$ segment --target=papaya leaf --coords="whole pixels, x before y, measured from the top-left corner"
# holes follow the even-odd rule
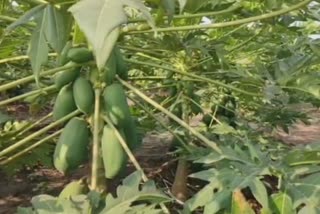
[[[147,205],[146,202],[151,202],[157,204],[164,202],[170,201],[170,199],[165,195],[159,192],[156,188],[154,182],[150,181],[146,182],[142,187],[140,191],[139,186],[141,179],[141,172],[136,171],[123,180],[123,184],[117,187],[117,197],[115,198],[110,194],[107,195],[106,200],[106,206],[104,210],[102,210],[101,214],[110,214],[117,213],[119,214],[126,213],[132,208],[131,206],[133,202],[144,202],[133,208],[136,209],[145,209]]]
[[[48,58],[49,48],[46,41],[44,32],[47,24],[46,14],[46,10],[36,19],[37,25],[32,34],[31,39],[28,50],[28,55],[30,59],[31,63],[31,66],[38,86],[39,88],[39,76],[41,68],[41,66],[47,62]]]
[[[8,26],[6,27],[5,32],[7,34],[9,33],[19,26],[27,23],[32,20],[36,16],[45,9],[46,5],[47,4],[41,4],[33,8],[28,11],[18,19],[14,22]]]
[[[88,0],[84,0],[79,2],[72,6],[69,10],[73,15],[80,28],[85,35],[89,43],[92,45],[94,53],[96,57],[96,61],[98,69],[101,70],[104,66],[110,55],[112,48],[110,49],[111,44],[107,44],[110,40],[114,40],[115,36],[114,29],[127,22],[127,17],[123,7],[128,6],[140,10],[150,25],[154,28],[153,20],[148,10],[141,1],[137,0],[98,0],[94,1]],[[110,35],[113,39],[107,39]],[[113,43],[112,47],[115,45]]]
[[[292,197],[294,210],[295,209],[303,204],[304,204],[312,209],[316,209],[320,207],[320,182],[319,178],[320,174],[319,172],[307,176],[301,177],[295,178],[297,179],[288,180],[287,183],[286,187],[288,191],[288,194]]]
[[[252,182],[249,185],[251,191],[255,198],[262,206],[265,211],[269,209],[269,204],[267,191],[265,186],[262,181],[257,178],[254,178]]]
[[[275,214],[294,214],[294,212],[292,200],[289,195],[285,194],[287,193],[280,192],[272,195],[271,196],[271,202],[273,206],[273,210]]]
[[[60,9],[59,11],[56,7],[55,7],[51,5],[48,5],[45,10],[46,10],[46,14],[45,12],[47,22],[45,26],[44,32],[46,37],[46,39],[52,47],[57,53],[60,53],[67,41],[69,33],[70,22],[70,18],[68,16],[67,12]]]

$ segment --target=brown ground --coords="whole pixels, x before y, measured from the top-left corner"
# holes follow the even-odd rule
[[[56,195],[60,192],[64,185],[71,181],[71,180],[80,178],[89,172],[88,166],[85,166],[66,178],[56,171],[52,169],[43,168],[39,167],[34,170],[26,170],[19,173],[12,178],[7,177],[0,172],[0,214],[10,214],[14,212],[18,206],[28,206],[32,196],[39,194],[49,194]],[[160,182],[162,187],[171,186],[173,181],[174,170],[176,165],[168,153],[169,143],[168,135],[160,135],[149,133],[145,139],[143,148],[136,153],[136,157],[146,173],[152,178]],[[319,140],[320,140],[320,111],[312,109],[309,113],[312,119],[311,121],[311,125],[307,126],[302,123],[298,123],[290,129],[290,133],[287,134],[280,130],[274,135],[279,139],[286,143],[295,144],[305,144]],[[131,165],[127,174],[134,169]],[[189,191],[193,191],[192,186]]]

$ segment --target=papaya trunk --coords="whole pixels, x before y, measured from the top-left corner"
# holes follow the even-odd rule
[[[187,184],[188,168],[188,164],[186,160],[182,159],[181,158],[178,162],[175,177],[174,182],[171,190],[173,195],[179,200],[184,202],[188,198],[187,191]]]

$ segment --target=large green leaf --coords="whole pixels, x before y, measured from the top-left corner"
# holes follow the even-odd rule
[[[66,12],[68,11],[64,11],[61,9],[59,10],[55,7],[51,5],[48,5],[45,10],[47,11],[45,12],[46,18],[46,22],[44,31],[46,38],[46,39],[52,47],[56,52],[60,53],[67,41],[70,31],[70,15]]]
[[[293,200],[293,205],[295,209],[303,204],[313,209],[319,208],[320,206],[320,178],[319,180],[320,172],[292,180],[288,181],[287,185],[287,189],[289,194],[292,198]]]
[[[148,10],[141,1],[137,0],[97,0],[93,1],[89,0],[84,0],[77,3],[68,10],[71,11],[81,30],[83,31],[87,38],[88,42],[92,45],[96,58],[97,67],[101,69],[103,68],[110,55],[111,51],[114,44],[109,44],[111,39],[108,39],[109,36],[115,37],[116,34],[110,32],[114,32],[114,29],[127,22],[127,17],[123,7],[128,6],[140,10],[151,26],[154,26],[152,18]]]

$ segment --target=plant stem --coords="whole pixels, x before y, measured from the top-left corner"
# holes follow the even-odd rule
[[[50,113],[43,117],[37,121],[33,122],[32,124],[28,126],[23,130],[18,133],[18,136],[21,136],[22,135],[31,129],[35,127],[43,122],[52,116],[53,114],[51,111]]]
[[[54,86],[50,86],[43,88],[29,92],[12,98],[10,98],[0,102],[0,106],[1,106],[17,101],[33,95],[39,94],[43,92],[47,92],[55,89],[57,88]]]
[[[149,76],[145,77],[130,77],[129,80],[149,80],[154,81],[167,79],[167,77],[165,76]]]
[[[0,20],[5,21],[11,22],[15,22],[17,19],[7,16],[3,15],[0,15]]]
[[[117,77],[118,81],[133,92],[134,93],[147,102],[153,106],[157,109],[161,111],[167,115],[176,122],[183,127],[188,130],[195,136],[208,146],[212,148],[215,151],[220,154],[222,152],[216,143],[208,139],[203,135],[190,126],[182,120],[160,105],[141,92],[141,91],[131,85],[125,81]]]
[[[138,52],[146,53],[147,54],[156,56],[161,58],[165,56],[163,55],[150,50],[145,50],[147,49],[140,48],[129,46],[120,46],[119,44],[119,48],[131,51]]]
[[[131,151],[127,145],[125,141],[119,132],[108,117],[107,116],[103,116],[104,120],[109,124],[114,131],[116,136],[118,139],[121,145],[127,154],[130,160],[133,164],[136,169],[142,173],[142,180],[147,183],[148,179],[139,163],[138,162]],[[169,213],[168,209],[166,208],[164,204],[160,204],[161,207],[164,212],[165,213]]]
[[[172,194],[179,200],[183,202],[185,202],[187,199],[187,185],[188,169],[188,165],[187,160],[183,159],[179,159],[178,162],[174,180],[171,190]]]
[[[19,85],[26,84],[35,80],[34,75],[30,75],[30,76],[25,77],[15,81],[10,82],[1,86],[0,87],[0,92],[6,91],[7,90],[11,88],[13,88]],[[81,64],[78,64],[74,65],[68,65],[60,67],[45,71],[40,73],[40,77],[48,75],[51,75],[57,73],[57,72],[69,69],[76,67],[82,66]]]
[[[93,190],[97,191],[98,186],[99,168],[99,160],[100,156],[99,154],[100,148],[99,144],[100,142],[99,137],[99,133],[100,127],[99,129],[100,117],[100,101],[101,89],[96,87],[95,92],[95,106],[94,113],[93,132],[93,142],[92,155],[92,159],[91,186],[91,190]]]
[[[305,0],[303,1],[290,7],[286,8],[276,11],[264,14],[257,16],[246,18],[238,20],[220,23],[197,25],[183,26],[177,27],[157,28],[157,32],[166,32],[181,31],[198,30],[203,29],[220,28],[234,26],[244,24],[261,20],[267,19],[281,15],[299,9],[303,7],[312,1],[313,0]],[[135,28],[135,30],[134,31],[132,27],[129,32],[125,32],[125,33],[130,34],[153,33],[155,31],[151,30],[145,30],[137,31]]]
[[[236,91],[240,93],[252,96],[262,96],[259,94],[246,91],[243,90],[221,82],[204,77],[203,77],[189,73],[180,71],[173,68],[168,67],[152,63],[147,62],[143,62],[129,59],[125,59],[126,62],[137,64],[150,66],[162,69],[171,71],[175,73],[181,74],[181,75],[189,77],[193,79],[200,80],[205,82],[214,84],[231,90]]]
[[[13,61],[17,61],[29,59],[29,56],[25,55],[20,55],[22,56],[17,56],[9,58],[2,59],[0,60],[0,64],[7,63]],[[53,57],[57,56],[57,53],[49,53],[48,55],[49,57]]]
[[[58,120],[43,128],[35,132],[23,139],[19,141],[13,145],[9,146],[10,147],[3,149],[5,150],[0,151],[0,157],[2,157],[7,154],[24,145],[28,142],[36,137],[37,137],[55,127],[66,121],[79,114],[80,112],[81,111],[77,110],[73,112]]]
[[[9,157],[5,160],[1,162],[0,161],[0,165],[4,165],[9,163],[10,162],[23,155],[27,153],[35,148],[48,141],[54,138],[59,135],[62,131],[63,130],[60,130],[50,135],[35,143],[19,152]]]

